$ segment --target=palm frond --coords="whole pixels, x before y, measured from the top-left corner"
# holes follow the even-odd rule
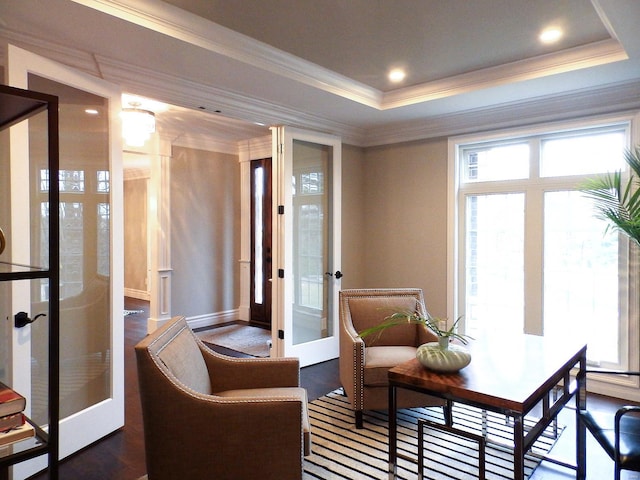
[[[448,337],[456,339],[466,345],[470,337],[457,333],[457,326],[462,316],[458,317],[449,329],[441,329],[440,324],[444,322],[446,326],[446,321],[429,315],[423,316],[413,310],[398,309],[385,318],[381,323],[363,330],[357,335],[362,338],[372,335],[376,335],[374,341],[378,339],[384,330],[398,325],[407,324],[417,324],[422,325],[429,329],[438,337]]]
[[[640,245],[640,145],[625,152],[625,160],[631,169],[628,180],[623,184],[623,177],[621,171],[612,172],[590,179],[584,183],[582,189],[587,197],[593,201],[597,217],[608,222],[606,230],[613,229],[621,232]]]

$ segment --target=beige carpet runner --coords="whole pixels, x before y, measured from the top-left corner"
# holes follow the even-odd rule
[[[354,414],[341,390],[336,390],[310,403],[309,408],[312,426],[313,454],[305,459],[304,480],[321,479],[388,479],[388,425],[386,412],[375,412],[365,413],[364,429],[356,430],[354,424]],[[476,444],[466,444],[448,433],[429,431],[425,438],[427,464],[424,471],[425,480],[451,480],[476,479],[478,475],[478,459]],[[400,453],[416,461],[399,460],[398,479],[417,479],[417,418],[426,418],[442,422],[442,409],[438,408],[405,409],[399,412],[398,444]],[[513,479],[512,455],[510,451],[489,445],[486,452],[486,479]],[[479,433],[481,428],[482,415],[479,409],[456,404],[454,408],[454,423],[456,427]],[[488,431],[490,439],[508,442],[512,434],[512,428],[502,415],[488,413]],[[543,455],[551,449],[556,440],[543,435],[534,445],[533,451]],[[526,461],[525,470],[528,478],[540,461],[530,456]]]

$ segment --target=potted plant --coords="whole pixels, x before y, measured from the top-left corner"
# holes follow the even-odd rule
[[[470,337],[457,333],[457,327],[462,316],[458,317],[449,329],[446,328],[446,319],[433,317],[429,314],[422,316],[417,312],[410,310],[398,310],[385,318],[384,321],[377,325],[358,333],[361,338],[374,334],[380,336],[383,331],[388,328],[408,323],[421,325],[432,331],[438,338],[439,343],[443,346],[448,346],[450,339],[458,339],[462,344],[467,344]]]
[[[593,200],[598,217],[608,221],[607,229],[612,228],[622,232],[638,245],[640,245],[640,145],[625,152],[625,160],[631,169],[628,180],[623,183],[622,172],[618,171],[595,177],[585,182],[583,189],[587,197]]]
[[[462,317],[458,317],[449,328],[446,328],[446,319],[435,318],[429,314],[423,316],[413,310],[398,310],[387,317],[379,324],[359,332],[361,338],[375,334],[379,335],[388,328],[409,323],[421,325],[432,331],[438,338],[438,342],[431,342],[418,346],[416,353],[416,357],[421,364],[427,368],[442,373],[454,373],[467,366],[471,360],[471,354],[463,346],[450,344],[451,339],[455,339],[466,345],[471,337],[458,333],[457,328],[459,322]]]

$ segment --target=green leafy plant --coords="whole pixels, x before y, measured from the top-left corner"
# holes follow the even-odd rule
[[[432,331],[437,337],[447,337],[451,339],[456,339],[464,344],[468,343],[469,336],[457,333],[457,326],[462,317],[458,317],[449,328],[446,328],[446,319],[433,317],[429,314],[423,316],[416,312],[411,310],[398,310],[387,317],[379,324],[359,332],[361,338],[372,335],[380,336],[385,329],[408,323],[422,325]]]
[[[634,148],[625,152],[625,160],[631,170],[628,178],[624,183],[622,172],[618,171],[605,174],[586,181],[582,188],[586,196],[594,201],[597,217],[608,221],[607,230],[611,228],[621,232],[640,245],[640,145]]]

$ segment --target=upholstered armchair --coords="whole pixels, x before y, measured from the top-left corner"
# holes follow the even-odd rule
[[[339,360],[340,378],[345,394],[349,399],[355,413],[357,429],[363,427],[363,410],[388,410],[388,369],[415,357],[418,346],[426,342],[437,341],[437,337],[421,325],[413,324],[400,325],[384,330],[380,336],[376,334],[360,339],[358,332],[381,323],[385,318],[399,309],[414,311],[424,316],[426,312],[422,289],[353,289],[340,291],[340,356]],[[447,407],[445,400],[404,389],[398,389],[398,407],[405,408],[441,405]],[[446,419],[450,422],[450,409],[445,408]]]
[[[265,479],[302,479],[303,455],[309,455],[311,446],[306,390],[299,387],[299,364],[296,358],[233,358],[218,354],[207,347],[194,335],[183,317],[174,317],[171,321],[142,340],[135,348],[138,370],[143,419],[146,460],[149,480],[258,478]]]

